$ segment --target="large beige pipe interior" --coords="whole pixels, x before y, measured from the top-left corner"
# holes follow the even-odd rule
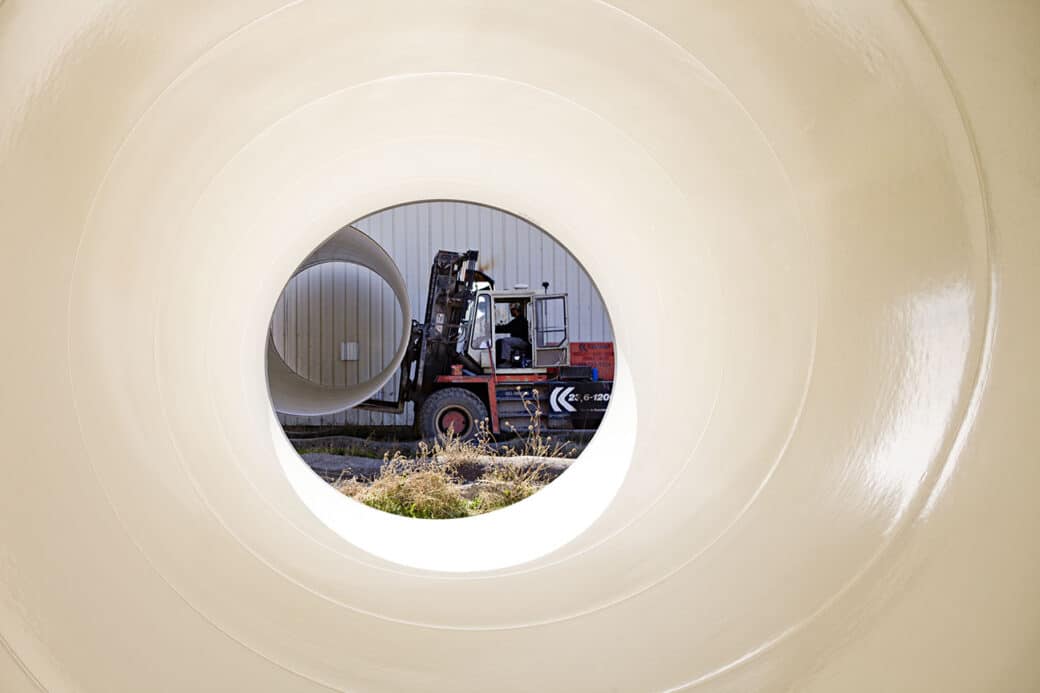
[[[0,479],[0,691],[652,691],[955,692],[1040,690],[1040,470],[1038,293],[1040,194],[1040,6],[1031,0],[757,0],[525,0],[521,2],[297,0],[211,2],[7,0],[0,5],[0,313],[5,321],[0,417],[6,451]],[[551,231],[591,273],[611,314],[622,369],[600,443],[546,492],[486,518],[400,524],[312,488],[273,421],[264,351],[271,309],[292,271],[331,231],[378,208],[421,199],[466,199],[510,210]]]

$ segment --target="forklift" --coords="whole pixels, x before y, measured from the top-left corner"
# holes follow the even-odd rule
[[[583,365],[572,366],[566,293],[549,293],[549,284],[544,281],[542,294],[520,285],[511,290],[496,290],[494,279],[478,269],[478,250],[459,252],[440,250],[432,262],[424,321],[412,321],[408,345],[402,362],[396,400],[369,399],[358,405],[358,409],[401,414],[408,402],[413,402],[416,428],[424,440],[435,440],[451,434],[464,441],[478,435],[482,421],[494,435],[528,430],[532,415],[537,415],[542,429],[593,430],[599,426],[609,403],[613,382],[599,380],[597,369]],[[516,336],[518,324],[527,335]]]

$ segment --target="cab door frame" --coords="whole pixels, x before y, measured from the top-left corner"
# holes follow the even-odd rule
[[[566,366],[570,364],[569,316],[567,294],[563,293],[535,294],[532,299],[534,310],[532,352],[532,365],[537,368],[544,368]]]

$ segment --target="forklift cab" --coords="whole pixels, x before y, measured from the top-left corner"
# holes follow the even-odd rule
[[[479,290],[471,307],[469,336],[467,347],[469,355],[480,364],[483,372],[524,373],[543,373],[547,368],[569,365],[569,346],[567,320],[567,294],[537,294],[531,290],[519,290],[507,291]],[[501,329],[515,317],[511,313],[511,305],[519,306],[519,315],[527,318],[528,328],[524,345],[514,340],[510,349],[502,349],[502,340],[513,336]],[[500,356],[510,357],[504,361]]]

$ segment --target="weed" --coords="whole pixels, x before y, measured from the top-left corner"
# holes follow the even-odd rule
[[[478,492],[474,500],[474,514],[489,512],[512,504],[529,497],[542,488],[547,482],[541,465],[534,467],[526,467],[514,464],[502,464],[495,467],[480,479]]]
[[[529,393],[517,386],[517,391],[529,420],[526,432],[522,435],[512,424],[508,424],[509,429],[523,442],[519,450],[515,448],[510,448],[516,454],[525,456],[563,458],[572,456],[574,452],[574,445],[569,442],[553,441],[552,436],[543,434],[542,427],[543,412],[539,401],[531,397]]]
[[[433,443],[420,442],[414,456],[408,457],[399,451],[386,455],[378,477],[368,485],[355,478],[341,478],[333,484],[339,491],[371,507],[403,516],[430,519],[446,519],[486,513],[512,504],[531,496],[549,482],[542,464],[525,464],[516,457],[569,457],[572,453],[572,443],[553,441],[551,436],[543,435],[541,424],[542,412],[538,403],[522,392],[521,397],[531,422],[525,435],[517,435],[523,444],[500,449],[486,421],[480,422],[476,436],[465,441],[451,432]],[[474,467],[485,470],[473,484],[467,486],[463,479],[473,477]],[[488,458],[498,458],[499,464],[485,465]]]

